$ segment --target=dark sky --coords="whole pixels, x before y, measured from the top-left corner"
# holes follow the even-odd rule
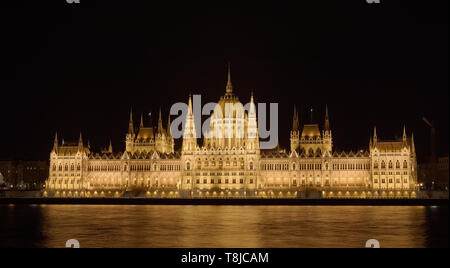
[[[380,138],[391,139],[402,134],[402,128],[405,123],[409,134],[414,131],[419,158],[424,160],[429,150],[429,131],[420,118],[424,115],[436,121],[438,134],[438,149],[441,154],[448,154],[448,97],[449,87],[448,1],[383,1],[378,5],[367,5],[364,0],[342,1],[303,0],[293,7],[275,1],[260,1],[248,6],[225,4],[218,6],[197,5],[192,1],[172,2],[167,6],[149,1],[87,1],[70,5],[63,0],[53,1],[12,1],[0,4],[0,63],[3,67],[0,76],[0,103],[1,121],[0,158],[29,159],[48,159],[55,132],[67,140],[77,140],[80,130],[96,149],[105,146],[112,139],[115,150],[123,150],[130,106],[135,112],[137,122],[140,113],[156,113],[161,105],[165,122],[171,104],[181,101],[186,102],[189,92],[202,94],[204,102],[216,101],[225,92],[227,61],[232,63],[232,79],[235,91],[243,102],[247,102],[253,89],[256,102],[278,102],[280,106],[280,144],[288,149],[293,105],[300,109],[303,123],[310,121],[308,110],[312,105],[316,111],[313,119],[323,121],[324,105],[328,104],[335,147],[339,150],[366,148],[375,124]]]

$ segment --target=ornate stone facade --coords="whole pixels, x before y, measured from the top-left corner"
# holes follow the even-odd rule
[[[53,197],[112,197],[131,196],[165,198],[175,197],[192,198],[316,198],[416,198],[417,174],[416,156],[413,136],[407,137],[405,128],[401,139],[392,141],[382,141],[377,136],[376,129],[370,139],[369,150],[354,152],[338,152],[333,150],[333,143],[327,108],[322,132],[317,124],[305,124],[301,127],[298,113],[294,110],[293,127],[291,133],[290,152],[277,148],[270,150],[260,150],[256,111],[252,93],[250,105],[248,113],[234,94],[229,71],[225,95],[220,99],[211,117],[209,130],[205,135],[202,146],[198,144],[191,97],[188,102],[188,113],[186,119],[181,151],[174,151],[174,140],[171,134],[169,118],[166,130],[162,127],[161,111],[156,132],[152,127],[145,127],[142,118],[139,131],[135,130],[131,112],[128,132],[125,139],[126,151],[114,154],[111,146],[100,154],[91,152],[89,144],[84,146],[81,134],[78,143],[59,143],[57,136],[50,157],[50,172],[44,196]]]

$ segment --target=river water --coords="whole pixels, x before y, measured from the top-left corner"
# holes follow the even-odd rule
[[[352,247],[357,248],[364,247],[367,239],[377,239],[382,247],[448,247],[448,207],[404,207],[336,206],[190,206],[73,205],[0,205],[0,247],[65,247],[66,240],[77,239],[82,247],[113,247],[226,248],[255,248]]]

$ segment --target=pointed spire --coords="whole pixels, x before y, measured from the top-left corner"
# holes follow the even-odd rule
[[[402,138],[403,142],[403,147],[407,147],[407,141],[406,128],[404,124],[403,130],[403,134]]]
[[[325,131],[329,131],[330,129],[329,121],[328,110],[328,106],[326,105],[325,120],[325,124],[324,129],[325,127]]]
[[[88,140],[87,148],[90,149],[91,148],[90,144],[90,140]]]
[[[143,114],[141,114],[140,124],[140,128],[144,128]]]
[[[109,153],[113,153],[112,142],[110,138],[110,141],[108,151]]]
[[[159,110],[158,128],[157,130],[159,134],[162,134],[163,133],[162,118],[161,107]]]
[[[231,70],[230,63],[228,63],[228,79],[226,89],[226,93],[228,94],[232,94],[233,90],[232,84],[231,81]]]
[[[170,114],[168,117],[167,130],[167,134],[170,138],[171,136],[171,131],[170,127],[171,129],[171,125]]]
[[[376,126],[374,127],[373,142],[373,146],[375,146],[376,148],[377,144],[377,135]]]
[[[296,111],[296,106],[294,105],[293,121],[293,128],[292,130],[297,132],[298,130],[299,132],[299,120],[297,110]]]
[[[132,111],[132,107],[130,111],[129,127],[128,134],[134,134],[133,116]]]
[[[188,113],[186,117],[185,125],[184,129],[184,133],[183,137],[186,138],[196,138],[195,119],[194,119],[192,103],[192,97],[190,94],[188,104]]]
[[[412,132],[411,139],[411,151],[414,155],[415,153],[415,144],[414,139],[414,135]]]
[[[191,94],[189,94],[188,109],[188,115],[193,115],[193,109],[192,102],[192,98]]]
[[[58,146],[58,135],[56,131],[54,142],[53,150],[57,150]]]
[[[82,133],[80,132],[79,140],[78,145],[79,148],[82,148],[83,146]]]

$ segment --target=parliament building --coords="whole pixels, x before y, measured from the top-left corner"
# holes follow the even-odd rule
[[[157,127],[146,126],[142,117],[137,129],[131,111],[128,132],[125,137],[126,149],[122,152],[114,152],[112,146],[100,152],[92,152],[89,144],[84,144],[81,133],[78,142],[60,142],[56,134],[50,157],[49,176],[45,184],[44,197],[88,198],[93,197],[181,198],[415,198],[417,185],[417,165],[413,134],[408,137],[404,127],[402,138],[388,141],[378,139],[375,128],[366,151],[333,151],[333,137],[327,107],[322,127],[317,124],[301,124],[298,114],[294,109],[289,151],[278,147],[270,150],[260,149],[256,109],[252,93],[249,110],[239,109],[230,110],[229,107],[243,107],[234,93],[229,71],[225,95],[221,97],[211,116],[209,132],[204,137],[201,146],[197,138],[191,96],[188,101],[188,107],[181,149],[175,150],[169,116],[165,129],[160,113]]]

